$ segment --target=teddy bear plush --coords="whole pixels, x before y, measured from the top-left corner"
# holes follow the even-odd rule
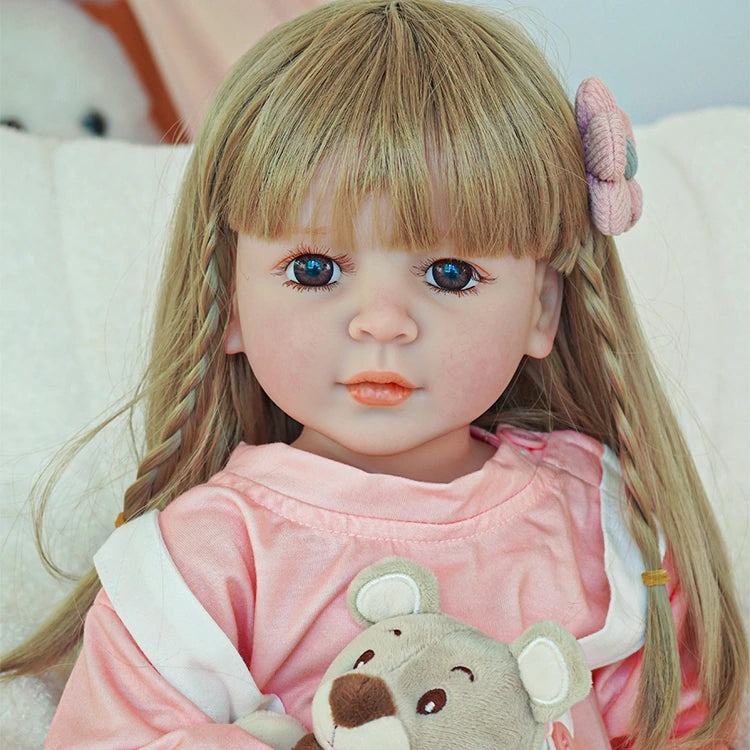
[[[346,646],[332,662],[314,696],[312,707],[313,733],[306,733],[294,719],[269,711],[258,711],[238,721],[239,726],[278,750],[431,750],[465,748],[476,750],[536,750],[574,747],[568,709],[587,695],[591,686],[591,675],[582,648],[570,633],[550,621],[533,625],[511,644],[503,643],[440,611],[437,580],[430,571],[402,558],[388,558],[362,571],[348,588],[349,613],[366,629]]]

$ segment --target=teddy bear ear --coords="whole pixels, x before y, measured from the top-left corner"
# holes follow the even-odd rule
[[[399,615],[416,614],[428,612],[435,613],[439,612],[439,597],[437,580],[432,572],[405,558],[393,557],[384,559],[360,572],[350,584],[347,594],[347,605],[352,616],[360,625],[367,627],[382,620]]]
[[[572,706],[587,696],[591,687],[591,673],[583,650],[573,635],[553,622],[542,622],[532,626],[510,645],[510,650],[517,659],[521,680],[528,694],[535,720],[541,723],[558,719]]]

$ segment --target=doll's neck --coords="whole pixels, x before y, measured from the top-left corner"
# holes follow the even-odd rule
[[[300,436],[292,445],[296,448],[355,467],[368,473],[387,474],[425,482],[447,483],[480,469],[495,452],[495,447],[472,437],[469,426],[423,443],[411,449],[391,455],[373,455],[358,453],[309,428],[304,428]]]

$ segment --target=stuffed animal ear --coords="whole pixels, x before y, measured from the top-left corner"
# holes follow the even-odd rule
[[[551,721],[560,717],[573,705],[586,697],[591,687],[591,673],[583,650],[573,635],[553,622],[542,622],[532,626],[510,645],[510,650],[517,659],[522,682],[528,693],[534,717],[540,723]]]
[[[350,584],[347,594],[347,605],[352,616],[360,625],[367,627],[379,621],[400,615],[416,614],[428,612],[436,614],[439,610],[439,600],[437,580],[432,572],[405,558],[392,557],[384,559],[360,572]]]

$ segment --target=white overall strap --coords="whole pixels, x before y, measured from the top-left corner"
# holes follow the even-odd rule
[[[647,591],[640,575],[645,569],[641,554],[629,530],[626,516],[627,510],[618,459],[611,449],[605,447],[602,459],[602,476],[600,488],[601,519],[604,541],[604,556],[605,570],[610,588],[610,603],[604,626],[601,630],[579,639],[586,655],[591,669],[615,663],[635,653],[645,642]],[[660,544],[663,557],[665,545],[662,538]]]
[[[103,587],[117,614],[140,649],[165,680],[196,705],[216,723],[229,723],[259,708],[283,711],[280,700],[274,696],[263,696],[237,649],[189,589],[170,556],[160,532],[157,510],[127,522],[113,533],[93,559]]]

